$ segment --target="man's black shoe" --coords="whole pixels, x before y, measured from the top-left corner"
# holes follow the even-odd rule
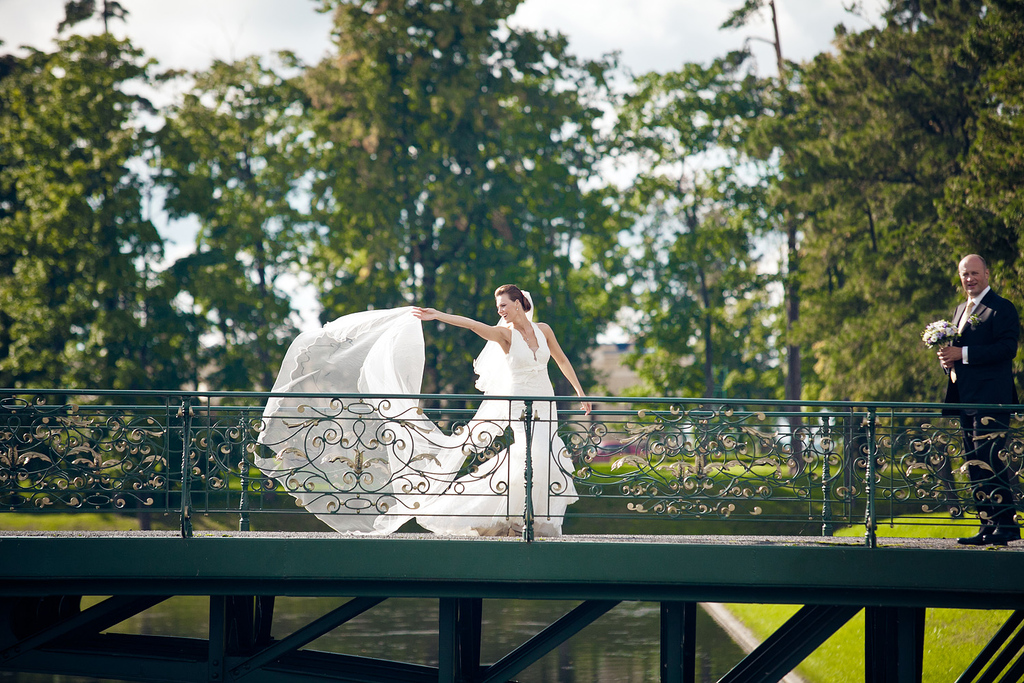
[[[970,537],[960,538],[957,540],[958,544],[976,546],[986,545],[990,542],[988,540],[990,536],[988,528],[982,528],[976,535]]]
[[[1019,527],[999,527],[993,532],[989,534],[985,537],[986,544],[993,545],[1006,545],[1012,541],[1020,540],[1021,536]]]

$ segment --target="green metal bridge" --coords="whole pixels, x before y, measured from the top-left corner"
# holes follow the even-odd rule
[[[302,420],[289,420],[290,429],[307,430],[306,465],[284,473],[270,465],[274,447],[263,413],[268,394],[0,391],[0,512],[69,515],[105,510],[140,517],[175,515],[179,531],[8,533],[0,535],[0,671],[77,675],[132,681],[433,681],[505,683],[624,600],[661,603],[661,681],[695,681],[696,604],[714,602],[802,605],[797,613],[720,680],[779,681],[858,612],[864,610],[866,681],[921,681],[928,607],[1014,611],[957,681],[1018,681],[1024,679],[1024,543],[997,548],[963,548],[951,539],[879,539],[878,526],[889,523],[959,527],[968,536],[977,525],[956,421],[939,416],[940,405],[755,402],[718,399],[600,399],[592,416],[564,411],[557,427],[579,500],[567,509],[563,536],[548,539],[533,534],[534,512],[562,490],[526,491],[520,536],[496,538],[445,537],[421,533],[412,522],[393,535],[282,531],[312,517],[294,501],[326,500],[320,515],[409,514],[410,493],[428,481],[438,495],[459,496],[458,479],[483,471],[482,464],[500,462],[507,439],[468,449],[458,472],[440,473],[403,451],[402,429],[425,433],[428,421],[450,436],[465,427],[480,396],[302,396]],[[305,646],[391,597],[435,598],[439,604],[437,667],[311,650]],[[574,600],[579,605],[495,662],[481,662],[483,600],[493,598]],[[208,596],[208,638],[110,633],[112,627],[175,595]],[[346,597],[349,601],[283,636],[271,637],[277,596]],[[1024,450],[1016,417],[1003,456],[1017,483]],[[199,515],[235,519],[239,531],[194,530]],[[554,459],[535,448],[527,451],[525,480]],[[863,538],[832,537],[838,526],[860,526]],[[413,412],[388,413],[401,399],[417,401]],[[532,421],[528,410],[506,419]]]

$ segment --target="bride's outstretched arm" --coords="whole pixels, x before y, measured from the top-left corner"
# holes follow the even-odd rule
[[[547,341],[551,356],[570,383],[578,396],[584,399],[586,398],[585,393],[581,385],[569,359],[561,348],[550,326],[544,323],[538,323],[538,326],[542,331]],[[582,404],[586,414],[590,414],[593,405],[588,401],[584,400]]]
[[[416,318],[424,321],[435,320],[470,330],[486,340],[497,342],[507,354],[511,341],[511,332],[508,328],[497,326],[491,326],[467,317],[442,312],[432,308],[414,307],[413,314]]]

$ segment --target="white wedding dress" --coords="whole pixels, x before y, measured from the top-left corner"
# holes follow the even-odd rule
[[[424,361],[422,328],[411,307],[350,314],[296,338],[286,355],[271,398],[265,408],[258,442],[265,448],[254,458],[255,464],[296,499],[297,503],[339,532],[387,534],[411,519],[436,534],[505,535],[521,533],[525,519],[527,442],[523,400],[484,399],[470,422],[449,434],[439,429],[407,395],[420,393]],[[560,536],[566,507],[577,499],[571,476],[573,465],[557,432],[557,412],[554,401],[534,401],[530,446],[535,536]],[[491,396],[554,396],[547,370],[550,353],[543,333],[532,322],[539,347],[531,351],[522,335],[513,328],[510,352],[505,355],[497,344],[490,341],[474,363],[480,389]],[[355,395],[359,397],[324,398],[308,394]],[[511,427],[511,444],[504,431]]]

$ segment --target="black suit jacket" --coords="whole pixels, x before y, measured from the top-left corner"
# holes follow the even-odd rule
[[[968,347],[968,364],[957,361],[954,366],[958,382],[947,381],[945,403],[1015,404],[1019,402],[1012,374],[1012,362],[1017,352],[1020,327],[1018,312],[1013,304],[990,290],[972,312],[978,321],[974,324],[965,323],[956,346]],[[966,307],[966,302],[962,302],[956,309],[953,319],[954,324],[958,323]],[[943,411],[948,414],[958,411]]]

